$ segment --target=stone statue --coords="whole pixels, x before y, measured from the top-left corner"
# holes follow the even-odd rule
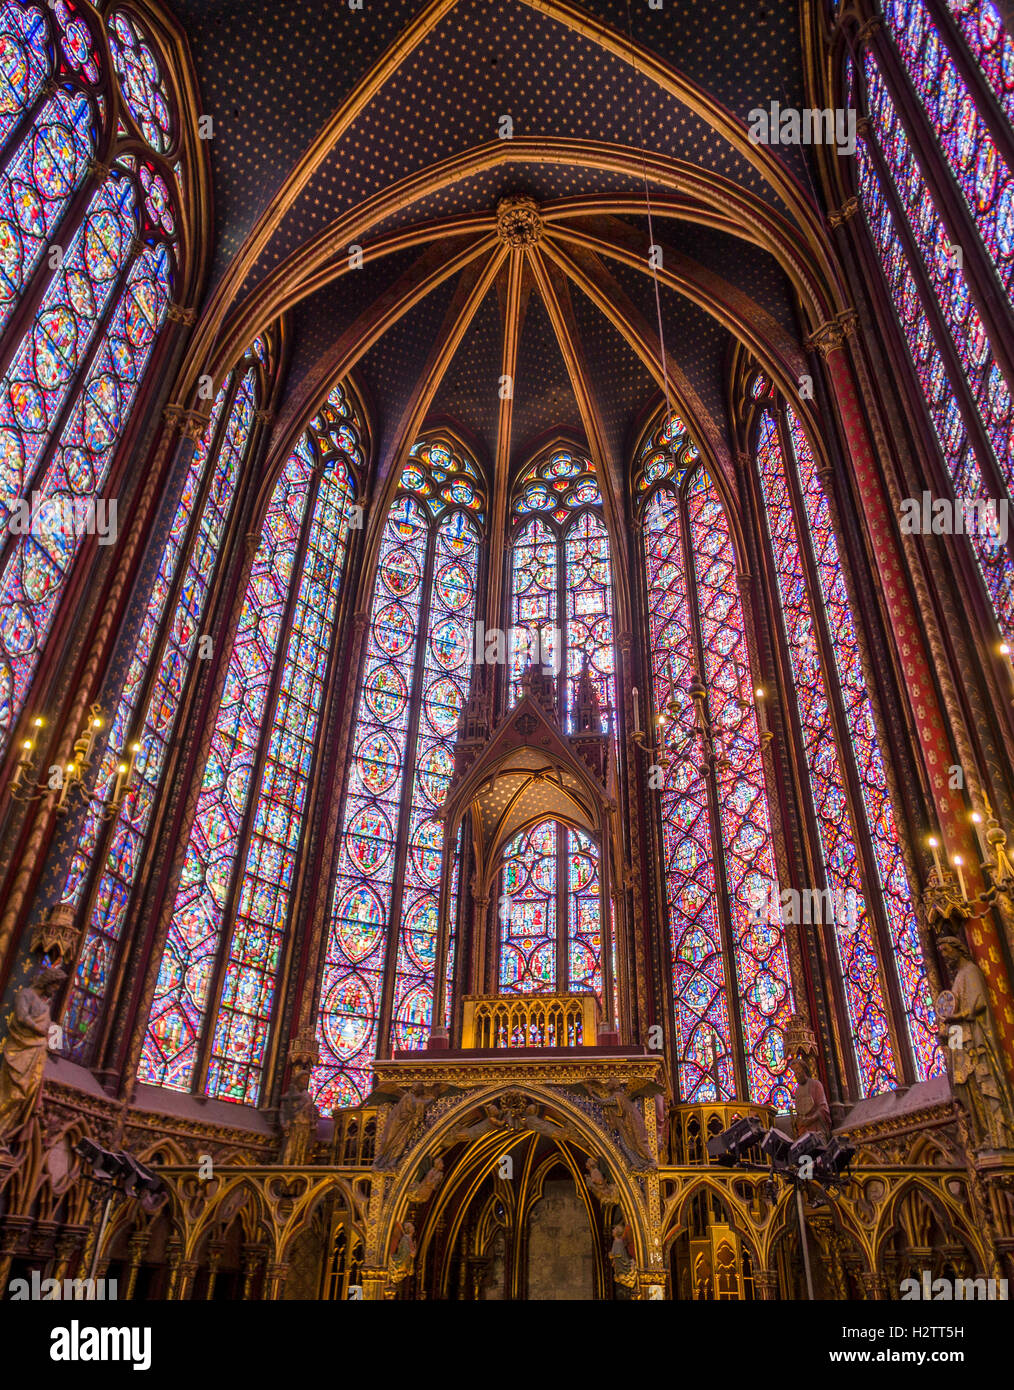
[[[621,1138],[631,1155],[641,1167],[657,1167],[657,1156],[653,1154],[648,1133],[641,1110],[619,1081],[611,1080],[605,1083],[606,1096],[605,1101],[607,1108],[613,1111],[615,1122]]]
[[[589,1190],[599,1202],[605,1205],[615,1204],[618,1198],[618,1191],[615,1185],[608,1182],[602,1172],[597,1159],[590,1157],[584,1162],[587,1175],[586,1182]]]
[[[409,1203],[414,1205],[428,1200],[442,1183],[445,1175],[443,1158],[436,1156],[424,1176],[416,1182],[407,1194]]]
[[[508,1116],[506,1111],[495,1102],[484,1104],[484,1118],[469,1126],[462,1126],[456,1129],[451,1138],[452,1143],[464,1142],[469,1143],[490,1132],[498,1130],[506,1130],[508,1126]]]
[[[823,1086],[817,1075],[817,1048],[814,1034],[803,1014],[793,1014],[787,1021],[784,1034],[787,1065],[797,1083],[793,1099],[795,1112],[794,1128],[797,1139],[808,1133],[817,1133],[825,1142],[830,1139],[832,1126],[830,1109]]]
[[[30,1118],[41,1090],[52,1022],[52,1001],[61,984],[67,979],[66,973],[58,968],[42,967],[33,975],[31,983],[16,992],[5,1046],[0,1058],[0,1147],[9,1148],[9,1140]]]
[[[797,1139],[811,1132],[819,1135],[825,1142],[831,1138],[831,1113],[822,1084],[812,1073],[813,1061],[803,1053],[788,1058],[788,1065],[797,1083],[793,1098],[795,1113],[794,1129]]]
[[[636,1286],[637,1278],[633,1245],[629,1230],[622,1220],[612,1225],[612,1242],[609,1254],[615,1280],[620,1289],[631,1290]]]
[[[393,1282],[400,1283],[413,1272],[416,1248],[414,1221],[407,1219],[394,1230],[394,1248],[389,1267],[389,1276]]]
[[[948,1069],[953,1089],[969,1116],[975,1143],[980,1147],[1001,1149],[1014,1146],[1014,1114],[983,974],[960,939],[950,936],[939,941],[941,957],[953,976],[951,989],[938,1000],[938,1035],[948,1060]]]
[[[422,1118],[430,1102],[423,1082],[416,1082],[409,1090],[403,1092],[388,1112],[382,1134],[377,1145],[373,1166],[378,1169],[389,1169],[394,1168],[416,1123]]]
[[[309,1093],[311,1069],[305,1062],[294,1064],[289,1088],[283,1095],[279,1109],[279,1123],[283,1136],[280,1158],[281,1163],[297,1166],[305,1165],[316,1129],[319,1113]]]

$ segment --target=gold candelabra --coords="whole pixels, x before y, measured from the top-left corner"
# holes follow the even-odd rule
[[[104,724],[102,713],[98,705],[92,705],[84,725],[72,748],[71,759],[65,764],[52,764],[46,781],[37,781],[35,767],[36,743],[45,724],[44,717],[38,716],[31,721],[35,736],[23,740],[20,756],[8,789],[13,799],[22,802],[53,800],[56,815],[65,815],[70,806],[74,791],[88,800],[84,782],[91,769],[95,741]],[[117,765],[112,795],[99,800],[101,820],[109,820],[118,814],[125,795],[132,784],[140,743],[133,741]]]

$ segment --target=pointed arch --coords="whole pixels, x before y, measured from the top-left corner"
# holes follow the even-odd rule
[[[141,1079],[181,1090],[197,1088],[215,1098],[256,1103],[274,1015],[274,1004],[325,680],[333,657],[334,630],[364,463],[356,405],[340,382],[309,426],[274,485],[225,674],[225,682],[172,913],[139,1069]]]
[[[486,487],[476,464],[445,434],[420,437],[412,446],[383,528],[353,725],[351,758],[344,789],[317,1029],[321,1058],[311,1081],[320,1109],[359,1104],[369,1091],[372,1061],[392,1047],[419,1047],[429,1035],[443,839],[439,813],[449,785],[457,726],[468,697],[482,540],[485,525]],[[452,922],[457,896],[456,872],[452,889]]]

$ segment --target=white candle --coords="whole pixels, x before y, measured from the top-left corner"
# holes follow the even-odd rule
[[[971,819],[974,825],[982,859],[985,862],[989,861],[990,856],[988,843],[985,838],[985,832],[983,826],[983,816],[977,811],[971,812]]]
[[[755,708],[759,731],[763,736],[769,732],[768,727],[765,704],[764,705],[765,693],[763,687],[758,687],[755,691]]]
[[[1012,657],[1011,646],[1006,642],[1002,642],[999,647],[1000,654],[1004,657],[1007,667],[1012,687],[1014,687],[1014,660]]]
[[[962,867],[962,857],[959,855],[954,855],[953,860],[956,870],[959,888],[962,898],[968,899],[964,881]]]
[[[938,847],[938,839],[934,836],[930,836],[928,842],[932,851],[934,863],[938,878],[942,881],[942,870]]]
[[[639,711],[639,692],[637,687],[632,687],[632,694],[633,717],[634,729],[634,733],[640,733],[641,729]]]

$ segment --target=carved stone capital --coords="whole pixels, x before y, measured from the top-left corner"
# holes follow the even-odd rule
[[[842,349],[845,341],[845,332],[837,318],[825,322],[817,327],[806,339],[807,347],[817,350],[824,359],[828,358],[832,352]]]
[[[202,439],[208,424],[208,417],[199,411],[186,409],[176,404],[171,404],[164,408],[163,415],[168,424],[177,429],[181,435],[192,440],[196,443]]]
[[[196,323],[197,313],[196,309],[170,302],[167,311],[167,315],[170,322],[183,324],[188,327]]]
[[[882,27],[884,22],[883,16],[878,14],[871,17],[864,22],[860,27],[857,33],[858,40],[864,43],[869,41],[878,30]]]
[[[96,182],[101,184],[107,181],[111,174],[111,167],[93,158],[88,161],[86,168],[89,174]]]
[[[827,219],[829,227],[833,229],[844,223],[854,216],[860,209],[861,204],[858,195],[854,195],[843,203],[839,209],[830,212]]]
[[[260,424],[270,425],[274,421],[275,413],[269,410],[256,410],[253,415],[254,421]]]
[[[262,540],[262,534],[260,531],[247,533],[244,538],[244,552],[246,559],[250,560],[256,557],[258,551]]]

